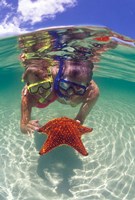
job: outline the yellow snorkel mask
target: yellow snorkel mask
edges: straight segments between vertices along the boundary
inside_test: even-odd
[[[49,96],[51,92],[52,85],[53,79],[51,75],[50,77],[49,77],[42,81],[30,84],[31,85],[27,85],[27,87],[28,91],[32,94],[45,94],[45,97],[44,97],[40,99],[41,104],[45,99],[46,98],[48,97],[46,96]]]

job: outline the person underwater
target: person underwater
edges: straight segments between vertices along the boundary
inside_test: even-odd
[[[57,101],[64,105],[70,105],[73,107],[78,106],[76,105],[81,104],[80,108],[76,116],[75,115],[75,120],[78,120],[82,125],[86,118],[98,99],[99,93],[99,89],[95,82],[92,80],[93,68],[93,63],[89,60],[85,60],[69,58],[64,60],[58,60],[54,61],[54,66],[49,66],[45,59],[38,59],[30,60],[26,67],[25,66],[25,71],[23,75],[23,79],[26,84],[22,90],[21,111],[21,117],[20,128],[23,133],[31,134],[36,131],[40,128],[39,121],[31,119],[32,108],[34,107],[41,108],[45,108],[55,101]]]

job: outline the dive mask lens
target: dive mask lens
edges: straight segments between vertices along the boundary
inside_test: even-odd
[[[83,95],[85,93],[86,89],[86,87],[84,86],[74,86],[74,88],[75,94],[79,95]]]
[[[28,89],[31,94],[37,93],[38,91],[38,87],[40,86],[37,85],[35,86],[28,87],[30,88]]]
[[[47,83],[44,83],[40,86],[46,90],[50,89],[51,87],[51,83],[49,82],[45,82]]]
[[[59,85],[60,88],[64,90],[65,90],[69,89],[70,85],[69,83],[64,81],[60,80]]]
[[[64,96],[68,96],[73,95],[73,93],[76,95],[83,95],[86,91],[87,86],[86,86],[72,82],[64,79],[61,79],[59,82],[59,89],[63,94]]]
[[[40,91],[42,91],[47,90],[51,88],[51,82],[42,81],[42,82],[31,84],[28,86],[28,89],[31,94],[35,94],[39,92]]]

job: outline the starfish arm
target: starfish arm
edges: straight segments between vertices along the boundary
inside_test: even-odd
[[[39,128],[38,132],[41,132],[43,134],[47,134],[48,136],[48,132],[44,127],[40,127],[42,128]]]
[[[61,144],[61,142],[59,140],[55,139],[55,141],[52,137],[48,137],[47,139],[40,150],[39,154],[42,155],[51,151],[52,150],[56,147],[60,146]]]
[[[72,147],[80,153],[85,156],[89,155],[88,154],[88,153],[85,148],[81,140],[80,131],[76,128],[78,127],[71,126],[73,127],[68,127],[70,126],[66,127],[68,129],[66,129],[69,134],[67,134],[67,137],[65,139],[65,144],[66,144]]]
[[[72,123],[72,125],[76,126],[80,132],[81,134],[82,135],[86,133],[92,132],[93,128],[87,127],[84,126],[80,124],[81,123],[75,120],[71,119],[70,119],[66,117],[65,116],[65,120],[69,123]]]
[[[71,144],[71,143],[66,144],[68,145],[75,149],[76,150],[81,154],[84,156],[87,156],[88,154],[88,153],[82,142],[80,138],[77,139],[79,140],[74,141],[76,142]]]
[[[82,135],[86,133],[92,132],[93,130],[93,128],[85,127],[86,126],[82,126],[78,127],[78,128],[81,134]]]

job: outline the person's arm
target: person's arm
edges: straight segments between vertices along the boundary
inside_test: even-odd
[[[22,93],[21,109],[21,115],[20,128],[22,133],[25,133],[30,134],[34,132],[34,130],[38,130],[39,128],[38,120],[31,120],[32,105],[32,103],[33,105],[32,100],[29,95],[26,88],[25,87]]]
[[[87,95],[85,95],[83,103],[81,106],[79,111],[75,119],[75,120],[79,120],[81,124],[83,124],[87,116],[95,104],[99,96],[99,89],[95,82],[93,80],[92,83],[87,92]]]

